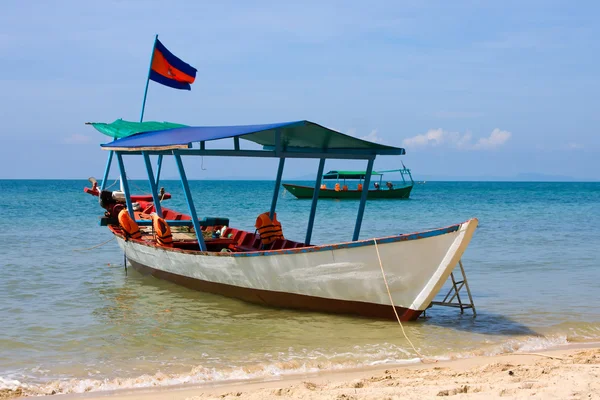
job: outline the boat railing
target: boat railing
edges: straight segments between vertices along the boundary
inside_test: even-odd
[[[411,172],[411,170],[403,165],[403,168],[399,169],[378,171],[381,175],[382,178],[383,174],[384,173],[399,172],[401,176],[404,185],[408,184],[407,183],[405,176],[406,175],[409,177],[411,186],[412,185],[414,185],[414,181]],[[382,180],[383,179],[380,179],[380,185]]]

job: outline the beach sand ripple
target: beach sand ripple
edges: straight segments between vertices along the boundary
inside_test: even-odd
[[[513,399],[600,399],[600,349],[592,349],[540,355],[532,354],[517,354],[493,357],[498,360],[489,364],[490,358],[482,358],[489,362],[477,365],[482,360],[460,360],[434,366],[406,367],[385,370],[378,373],[363,371],[363,377],[345,380],[342,373],[335,377],[320,377],[277,388],[247,389],[242,386],[233,391],[211,391],[188,397],[187,400],[228,399],[323,399],[363,399],[367,400],[394,399],[417,399],[443,397],[451,397],[455,399],[488,399],[492,398]]]

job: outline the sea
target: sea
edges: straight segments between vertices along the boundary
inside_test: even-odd
[[[107,229],[97,224],[102,211],[96,198],[82,192],[87,180],[0,180],[0,389],[20,389],[29,394],[74,393],[144,387],[223,382],[248,379],[278,379],[287,375],[419,362],[418,358],[396,322],[262,307],[237,300],[191,290],[125,268],[123,255]],[[480,224],[462,260],[477,312],[434,306],[417,322],[403,323],[407,335],[423,357],[441,360],[516,352],[531,352],[578,343],[600,342],[600,183],[516,182],[428,182],[416,184],[409,200],[374,200],[367,203],[361,239],[448,226],[477,216]],[[228,217],[232,226],[252,231],[256,216],[270,208],[274,183],[269,181],[191,181],[198,216]],[[320,200],[317,209],[312,243],[324,244],[351,240],[359,201]],[[298,200],[282,189],[277,204],[278,217],[287,238],[304,241],[311,200]],[[174,196],[164,206],[187,212],[179,181],[163,181],[159,184]],[[132,191],[148,193],[146,181],[131,181]]]

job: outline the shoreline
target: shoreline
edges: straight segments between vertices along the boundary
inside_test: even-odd
[[[195,400],[233,398],[256,399],[275,398],[348,399],[403,398],[416,399],[443,396],[478,398],[522,397],[555,398],[600,398],[600,342],[570,344],[533,353],[511,353],[489,356],[479,356],[442,361],[407,364],[390,364],[339,370],[330,370],[313,373],[292,374],[274,378],[259,378],[255,379],[141,388],[127,388],[115,390],[51,395],[55,399],[77,399],[98,400],[108,398],[120,400],[141,399],[145,400],[172,399],[191,399]],[[0,393],[0,399],[17,397],[8,393]]]

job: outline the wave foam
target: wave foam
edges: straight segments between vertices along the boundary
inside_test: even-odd
[[[114,390],[157,387],[190,384],[201,384],[211,382],[223,382],[256,379],[270,379],[287,375],[317,373],[322,371],[347,369],[373,365],[390,364],[417,363],[419,359],[407,359],[385,358],[385,359],[360,363],[349,361],[333,361],[313,360],[305,361],[293,360],[264,365],[257,364],[243,367],[219,369],[199,366],[192,368],[189,373],[179,374],[170,374],[159,372],[152,375],[147,374],[132,378],[96,379],[80,379],[58,380],[38,385],[28,385],[18,381],[0,378],[0,389],[16,390],[20,389],[26,395],[39,395],[81,393],[96,391],[110,391]]]
[[[173,374],[158,372],[152,375],[145,374],[134,378],[94,379],[77,379],[59,380],[37,385],[29,385],[14,379],[0,378],[0,390],[21,390],[24,395],[38,395],[80,393],[95,391],[108,391],[124,389],[146,388],[190,384],[201,384],[211,382],[223,382],[256,379],[271,379],[287,375],[314,373],[330,370],[341,370],[368,366],[410,364],[418,363],[420,358],[398,358],[398,355],[410,355],[405,349],[385,343],[377,346],[378,350],[371,354],[361,354],[363,361],[357,363],[355,354],[347,353],[326,356],[320,352],[302,357],[297,356],[285,361],[265,365],[257,364],[241,367],[217,369],[200,366],[193,367],[187,374]],[[440,361],[456,358],[469,358],[475,356],[491,356],[505,353],[538,351],[568,344],[567,337],[561,335],[546,337],[528,337],[510,340],[487,350],[431,357]],[[366,350],[357,348],[357,353]]]

